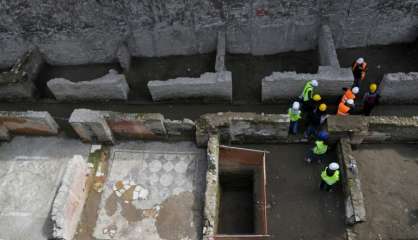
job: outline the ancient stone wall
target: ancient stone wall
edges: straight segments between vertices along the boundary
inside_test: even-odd
[[[59,127],[58,125],[48,112],[36,112],[32,111],[22,112],[12,112],[0,111],[0,140],[9,140],[11,135],[54,135],[58,134]]]
[[[72,240],[76,232],[77,225],[78,225],[87,195],[86,181],[89,170],[86,160],[80,155],[75,155],[68,163],[62,181],[52,205],[51,215],[51,219],[53,223],[53,239]]]
[[[366,212],[364,202],[364,198],[361,189],[361,184],[358,172],[357,163],[356,159],[353,156],[352,149],[350,144],[350,140],[346,138],[341,138],[337,146],[337,153],[341,168],[344,194],[345,196],[345,205],[346,223],[350,224],[354,224],[360,222],[366,221]]]
[[[0,67],[9,66],[26,51],[37,45],[50,64],[79,64],[109,62],[116,59],[116,52],[123,43],[127,43],[129,51],[134,56],[159,56],[204,53],[216,50],[217,32],[221,29],[225,30],[227,39],[226,48],[228,52],[235,53],[270,54],[287,51],[311,49],[317,47],[318,31],[321,22],[328,23],[333,33],[337,48],[363,46],[374,44],[387,44],[395,42],[413,41],[417,36],[416,28],[418,21],[418,1],[380,0],[363,1],[359,0],[233,0],[229,1],[213,0],[192,0],[188,1],[166,0],[110,0],[62,1],[58,2],[51,0],[6,0],[0,2]]]
[[[45,63],[42,55],[39,50],[36,48],[26,53],[20,58],[17,61],[9,71],[4,72],[0,73],[0,99],[14,100],[17,99],[27,99],[35,97],[36,90],[35,85],[35,81],[40,73]]]
[[[418,72],[411,72],[409,73],[393,73],[385,74],[381,83],[380,88],[381,102],[386,103],[398,104],[402,103],[413,104],[418,104]]]
[[[159,80],[148,82],[148,88],[154,101],[174,100],[183,99],[202,99],[208,101],[232,101],[232,74],[228,71],[223,71],[214,73],[210,72],[204,73],[198,78],[191,78],[185,77],[161,81]]]
[[[113,143],[115,138],[122,139],[140,139],[149,140],[164,139],[168,138],[178,140],[189,140],[194,138],[195,124],[192,120],[187,119],[179,120],[175,120],[165,119],[163,115],[159,113],[123,113],[107,111],[96,111],[85,109],[76,109],[71,115],[69,122],[82,140],[88,142],[92,142],[96,141],[101,142]]]
[[[199,146],[204,146],[207,142],[210,134],[218,134],[221,141],[225,142],[246,143],[284,142],[285,142],[288,136],[289,118],[287,114],[261,114],[253,113],[227,112],[211,113],[202,115],[196,122],[196,141]]]
[[[118,74],[116,70],[110,69],[109,73],[99,78],[88,81],[75,82],[62,78],[54,78],[47,82],[47,85],[49,89],[58,101],[98,101],[121,100],[128,100],[129,86],[124,75],[122,74]]]

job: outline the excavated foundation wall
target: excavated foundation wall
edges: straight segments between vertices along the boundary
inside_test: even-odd
[[[8,0],[0,2],[0,67],[9,66],[26,51],[37,45],[45,56],[48,63],[56,65],[71,65],[91,63],[109,62],[117,58],[120,47],[125,44],[133,56],[160,56],[205,53],[215,50],[218,29],[225,29],[227,41],[226,45],[227,51],[233,53],[270,54],[287,51],[312,49],[316,47],[320,23],[328,22],[333,33],[337,48],[362,46],[411,41],[417,37],[418,1],[378,0],[363,1],[359,0],[234,0],[228,1],[212,0],[170,1],[162,0],[139,0],[69,1],[57,3],[52,0]]]
[[[12,135],[57,135],[59,130],[59,126],[48,112],[36,112],[32,111],[22,112],[12,112],[0,111],[0,140],[10,140]]]

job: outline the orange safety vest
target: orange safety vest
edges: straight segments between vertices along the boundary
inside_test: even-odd
[[[341,102],[344,102],[348,100],[349,99],[353,99],[353,101],[356,97],[354,93],[353,93],[351,89],[348,89],[344,94],[341,100]]]
[[[350,107],[346,106],[344,102],[341,102],[338,107],[338,110],[337,115],[344,116],[345,116],[349,115]]]

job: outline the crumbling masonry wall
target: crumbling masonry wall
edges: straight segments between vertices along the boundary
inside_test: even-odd
[[[313,49],[317,46],[318,30],[321,22],[328,22],[333,33],[337,48],[364,46],[375,44],[387,44],[397,42],[413,41],[417,37],[418,1],[380,0],[361,1],[357,0],[348,1],[342,0],[238,0],[228,1],[208,0],[176,1],[150,0],[141,1],[119,0],[97,1],[74,1],[57,3],[51,0],[8,0],[0,2],[0,67],[9,66],[32,46],[38,46],[45,55],[48,63],[58,65],[69,65],[115,61],[117,51],[124,42],[133,56],[160,56],[205,53],[216,49],[217,32],[221,29],[225,29],[227,41],[226,45],[227,51],[233,53],[270,54],[295,50]]]
[[[26,53],[20,58],[17,61],[9,71],[4,72],[0,73],[0,99],[5,99],[9,100],[34,98],[36,91],[35,84],[34,82],[37,78],[44,65],[44,60],[42,55],[39,50],[36,48]]]

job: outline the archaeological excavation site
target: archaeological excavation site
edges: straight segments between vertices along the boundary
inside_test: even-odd
[[[0,8],[0,240],[418,240],[418,0],[92,0],[2,0]]]

